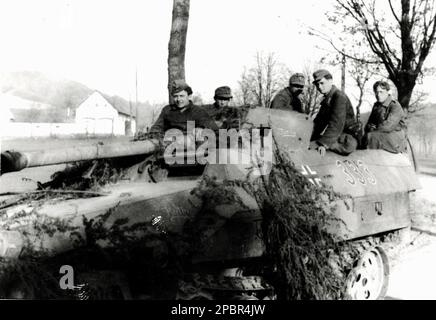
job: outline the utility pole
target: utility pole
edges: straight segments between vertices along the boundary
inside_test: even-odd
[[[127,135],[131,135],[133,132],[132,126],[133,124],[133,118],[132,105],[130,93],[129,94],[129,103],[130,113],[129,111],[130,115],[130,125],[128,133],[127,131],[126,133]]]
[[[135,132],[139,131],[138,130],[139,113],[138,104],[138,86],[137,69],[137,65],[135,68],[135,103],[136,115],[135,128]]]
[[[346,60],[345,55],[343,52],[342,57],[342,61],[341,72],[342,70],[341,79],[341,89],[344,93],[345,89],[345,85],[346,69]],[[343,51],[344,52],[344,48]]]

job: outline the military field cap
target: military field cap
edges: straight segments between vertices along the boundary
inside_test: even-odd
[[[226,86],[220,86],[222,87],[218,87],[215,91],[215,94],[214,98],[217,99],[215,98],[231,99],[232,97],[231,91],[230,87]]]
[[[324,69],[322,69],[315,71],[313,74],[313,79],[314,77],[313,83],[315,83],[319,81],[325,77],[331,79],[332,79],[332,76],[330,72]]]
[[[193,92],[190,86],[183,80],[176,80],[172,82],[171,89],[171,93],[174,94],[184,90],[186,91],[188,95],[191,95]]]
[[[304,86],[305,84],[305,76],[301,73],[295,73],[290,77],[289,84],[292,85],[297,85]]]

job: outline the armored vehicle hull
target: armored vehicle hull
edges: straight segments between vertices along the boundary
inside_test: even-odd
[[[245,151],[237,148],[217,149],[218,155],[224,152],[230,160],[226,163],[209,163],[196,174],[188,176],[172,175],[155,182],[150,172],[144,169],[144,162],[132,166],[128,171],[127,179],[101,187],[98,191],[85,197],[66,200],[61,197],[51,197],[49,201],[24,200],[18,196],[16,203],[12,200],[4,201],[0,211],[0,256],[9,259],[18,259],[29,243],[33,250],[43,252],[50,256],[73,250],[77,244],[72,240],[72,236],[86,238],[88,222],[105,215],[103,226],[109,229],[119,221],[124,221],[123,226],[144,225],[151,226],[166,234],[183,234],[186,230],[186,225],[194,222],[202,204],[192,192],[204,176],[212,177],[218,181],[238,181],[253,178],[252,164],[241,164],[237,161]],[[407,154],[392,154],[382,150],[359,150],[346,157],[329,152],[323,157],[308,147],[313,122],[308,116],[292,112],[259,108],[250,110],[244,122],[251,128],[272,129],[265,135],[270,135],[271,147],[287,154],[294,164],[295,168],[313,184],[328,186],[345,197],[332,202],[326,201],[326,205],[333,209],[334,215],[344,223],[330,225],[329,230],[344,241],[360,240],[410,227],[410,194],[420,187],[414,169],[414,165]],[[250,298],[253,291],[265,292],[264,297],[272,297],[271,289],[257,278],[236,276],[233,271],[242,264],[261,260],[265,252],[261,231],[262,216],[256,200],[242,188],[235,185],[234,190],[242,200],[242,204],[216,206],[215,211],[221,218],[192,257],[192,264],[197,265],[215,264],[223,268],[221,274],[227,274],[240,281],[238,288],[227,288],[239,292],[250,291]],[[388,270],[387,256],[382,247],[374,244],[364,249],[349,281],[350,296],[357,299],[380,298],[386,293]],[[8,158],[21,159],[18,165],[3,165],[3,173],[19,170],[25,167],[45,165],[56,163],[126,156],[148,155],[153,152],[157,142],[140,141],[135,143],[135,148],[124,146],[120,155],[116,148],[83,152],[66,152],[62,157],[36,153],[29,156],[17,156],[12,153],[2,155],[2,161]],[[34,221],[42,220],[64,221],[72,230],[61,228],[44,234]],[[356,281],[363,276],[373,279],[374,285],[370,292]],[[213,298],[213,294],[207,294],[205,290],[195,290],[188,298]],[[373,272],[365,267],[365,262],[369,260],[378,262]],[[106,241],[99,241],[98,245],[103,247],[112,245]],[[173,166],[178,173],[188,166]],[[43,189],[39,192],[56,192]]]

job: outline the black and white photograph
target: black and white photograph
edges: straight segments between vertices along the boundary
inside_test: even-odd
[[[436,300],[436,42],[436,0],[74,0],[7,0],[0,2],[0,151],[0,300],[120,300],[169,301],[160,312],[164,319],[243,316],[251,318],[268,314],[276,301],[315,300]]]

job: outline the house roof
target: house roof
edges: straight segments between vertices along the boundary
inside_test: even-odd
[[[97,90],[94,90],[90,95],[79,104],[79,106],[95,93],[99,94],[113,107],[121,114],[128,116],[130,116],[131,113],[133,118],[136,118],[136,109],[134,104],[132,101],[132,108],[130,108],[129,102],[122,98],[117,96],[112,97],[101,92]]]
[[[136,116],[136,112],[135,103],[131,101],[131,109],[129,103],[129,102],[122,98],[117,96],[110,96],[100,93],[119,113],[129,116],[130,116],[131,113],[133,118],[137,117]]]

